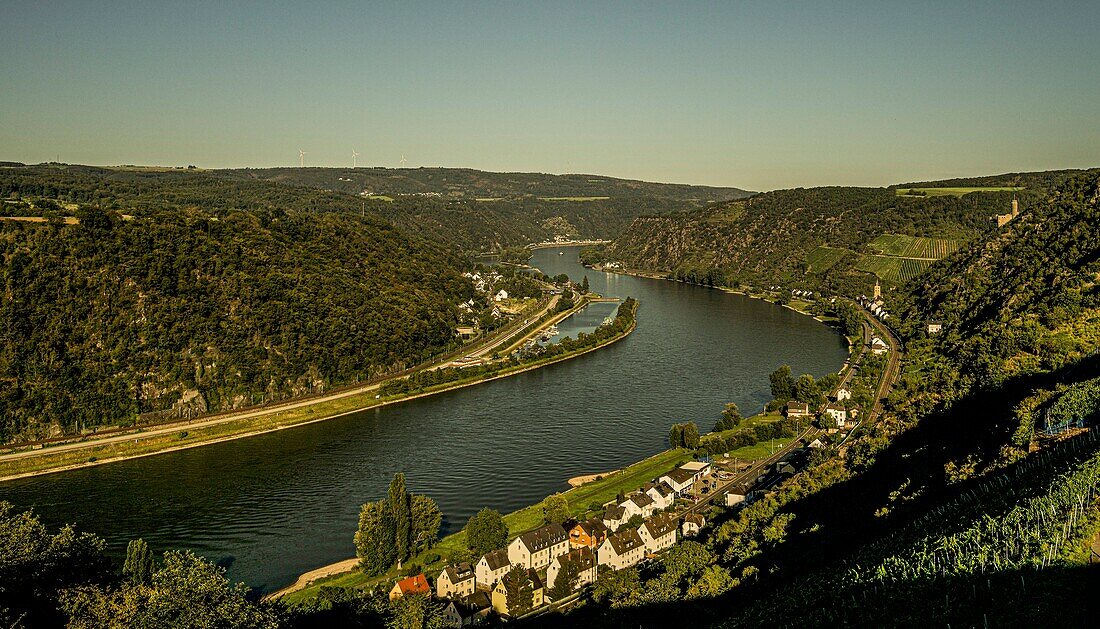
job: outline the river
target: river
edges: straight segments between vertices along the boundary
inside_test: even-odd
[[[793,372],[820,375],[839,369],[848,352],[841,335],[811,318],[762,301],[696,286],[592,271],[577,263],[578,248],[536,249],[532,263],[551,276],[563,273],[578,281],[587,274],[592,290],[610,296],[639,299],[638,329],[622,341],[583,356],[523,374],[430,397],[292,429],[160,455],[0,484],[0,498],[23,508],[32,507],[51,527],[68,522],[106,537],[112,553],[122,553],[128,540],[143,537],[155,551],[187,547],[228,567],[229,577],[268,592],[293,582],[300,573],[355,555],[352,539],[361,502],[382,498],[395,471],[405,471],[409,490],[430,495],[445,513],[443,534],[460,528],[469,516],[486,505],[505,513],[567,488],[568,477],[618,468],[664,449],[670,423],[692,420],[708,431],[726,402],[733,401],[748,415],[769,399],[768,374],[780,364],[791,364]]]

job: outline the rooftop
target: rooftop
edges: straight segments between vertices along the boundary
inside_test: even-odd
[[[519,536],[522,543],[532,552],[536,552],[550,547],[556,544],[566,541],[568,537],[566,532],[560,524],[552,523],[539,528],[525,533]]]

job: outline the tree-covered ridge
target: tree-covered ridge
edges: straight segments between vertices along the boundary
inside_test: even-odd
[[[642,182],[592,175],[554,175],[535,173],[496,173],[467,169],[426,168],[408,169],[363,168],[275,168],[212,171],[212,175],[319,188],[353,195],[370,194],[370,208],[403,228],[415,229],[435,239],[449,243],[466,250],[488,251],[561,237],[596,239],[612,238],[622,232],[637,215],[666,213],[744,197],[750,194],[740,189]]]
[[[749,192],[737,188],[657,183],[586,174],[500,173],[461,168],[300,168],[235,169],[211,172],[221,175],[272,181],[356,193],[366,189],[377,194],[437,194],[454,198],[487,199],[506,197],[534,197],[552,201],[597,199],[606,196],[642,199],[648,198],[681,201],[723,201],[747,196]]]
[[[227,208],[228,200],[212,211],[165,202],[159,210],[153,197],[141,191],[104,199],[104,205],[125,207],[132,218],[84,206],[79,225],[0,223],[0,320],[0,438],[9,441],[133,420],[139,414],[170,409],[188,390],[187,409],[223,410],[330,388],[417,363],[453,344],[456,304],[473,296],[472,285],[458,274],[464,261],[423,241],[410,238],[379,219],[348,214],[275,209],[249,211]],[[85,191],[53,185],[51,194],[85,201]]]
[[[913,306],[905,318],[911,321],[935,319],[952,322],[940,342],[948,353],[958,356],[964,369],[975,376],[999,378],[1006,374],[1054,368],[1080,358],[1100,346],[1100,285],[1100,241],[1100,170],[1074,176],[1043,202],[1035,204],[996,233],[946,264],[932,268],[914,295]]]
[[[650,183],[595,176],[494,173],[462,169],[345,169],[309,168],[217,170],[146,168],[115,168],[48,164],[0,170],[0,198],[9,198],[12,194],[75,203],[97,203],[110,198],[128,209],[200,206],[205,209],[295,209],[376,214],[403,229],[466,251],[491,251],[560,237],[602,239],[617,236],[637,215],[665,213],[746,196],[747,192],[738,189]],[[6,212],[24,213],[9,204]]]
[[[879,252],[870,244],[884,233],[963,240],[972,239],[995,230],[994,216],[1008,212],[1014,195],[1025,209],[1041,201],[1048,189],[1042,184],[1064,180],[1068,173],[1038,173],[1022,180],[1030,186],[1020,191],[976,192],[960,196],[899,197],[893,188],[830,187],[784,190],[758,194],[748,199],[692,211],[639,218],[607,248],[604,257],[628,267],[669,272],[692,271],[698,277],[716,269],[729,283],[766,284],[771,282],[843,290],[855,276],[867,277],[852,270],[862,254]],[[836,255],[825,265],[819,259],[822,245]]]

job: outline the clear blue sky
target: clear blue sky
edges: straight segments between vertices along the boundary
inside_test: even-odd
[[[828,184],[883,185],[899,181],[1068,167],[1100,166],[1100,11],[1094,2],[904,2],[828,3],[732,2],[698,3],[342,2],[81,2],[4,0],[0,13],[0,159],[101,164],[194,164],[206,167],[297,165],[299,147],[307,151],[307,165],[349,166],[353,147],[363,153],[358,164],[395,166],[403,153],[411,166],[450,166],[512,171],[583,172],[652,180],[739,186],[756,190]]]

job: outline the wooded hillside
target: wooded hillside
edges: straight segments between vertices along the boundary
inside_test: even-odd
[[[336,386],[415,363],[452,345],[457,304],[474,295],[471,284],[459,275],[465,261],[435,245],[407,235],[372,215],[310,211],[321,192],[264,183],[240,183],[201,177],[185,179],[186,185],[159,178],[97,176],[93,170],[50,176],[0,170],[2,197],[28,200],[27,208],[45,198],[78,205],[79,224],[0,222],[0,441],[20,440],[100,425],[133,421],[138,414],[171,409],[189,390],[188,407],[222,410]]]

